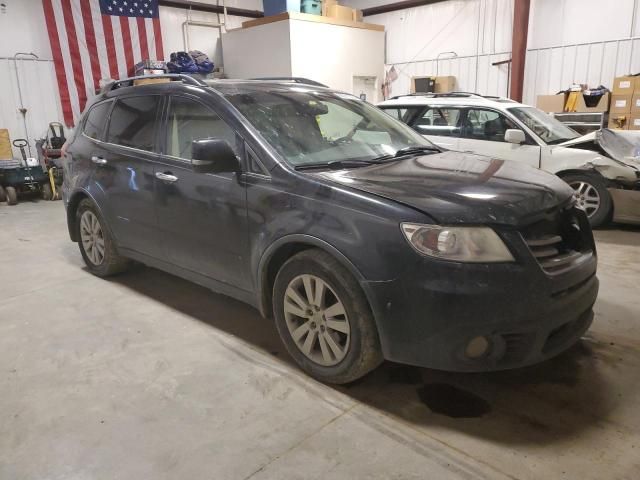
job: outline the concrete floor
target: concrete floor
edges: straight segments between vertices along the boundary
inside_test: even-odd
[[[451,374],[387,363],[353,386],[334,388],[317,383],[300,372],[285,353],[272,324],[245,305],[155,270],[141,267],[106,282],[86,272],[76,245],[68,240],[61,202],[24,202],[15,207],[0,205],[0,480],[41,479],[387,479],[430,478],[605,479],[640,478],[640,229],[627,228],[598,231],[601,291],[596,307],[597,318],[588,336],[572,350],[547,363],[523,370],[490,374]]]

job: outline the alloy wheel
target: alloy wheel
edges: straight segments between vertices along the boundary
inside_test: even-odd
[[[98,219],[94,213],[88,210],[82,214],[80,222],[80,232],[83,248],[89,260],[96,266],[101,265],[104,260],[105,248],[104,235]]]
[[[569,184],[574,190],[574,195],[576,199],[576,207],[584,211],[588,217],[592,217],[598,210],[601,202],[599,193],[593,185],[583,181],[576,181]]]
[[[323,280],[315,275],[305,274],[296,277],[289,283],[285,292],[284,305],[284,314],[287,327],[292,338],[298,349],[308,358],[317,364],[324,366],[334,366],[344,359],[348,351],[350,343],[350,325],[344,305],[333,289]]]

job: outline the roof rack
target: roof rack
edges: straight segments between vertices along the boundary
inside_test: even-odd
[[[391,100],[411,96],[422,96],[432,98],[460,98],[473,97],[489,99],[500,99],[503,97],[496,96],[482,95],[477,93],[471,92],[453,91],[455,92],[441,93],[433,93],[419,92],[402,95],[395,96],[390,98]]]
[[[258,78],[253,78],[252,80],[278,81],[286,81],[314,86],[324,87],[325,88],[329,88],[328,86],[317,81],[302,77],[262,77]]]
[[[207,84],[201,79],[185,74],[154,74],[150,75],[135,76],[123,79],[117,80],[108,84],[103,87],[102,92],[107,92],[119,88],[131,86],[133,85],[134,81],[144,79],[151,79],[166,78],[196,86],[207,86]]]

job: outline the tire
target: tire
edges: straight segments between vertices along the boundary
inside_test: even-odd
[[[76,210],[76,232],[80,251],[86,265],[90,272],[99,277],[106,277],[125,271],[131,262],[117,253],[115,242],[102,216],[91,200],[83,199]]]
[[[370,307],[360,286],[347,269],[329,254],[317,249],[312,249],[301,252],[289,259],[282,267],[276,277],[273,290],[273,311],[277,329],[287,350],[301,368],[311,376],[323,382],[335,384],[345,384],[358,379],[377,367],[383,360],[378,334]],[[319,285],[323,294],[319,302],[314,298]],[[314,299],[310,303],[305,292],[310,289]],[[294,299],[297,292],[298,302],[302,300],[307,307],[303,309]],[[308,343],[308,354],[302,351]],[[297,342],[294,338],[295,332],[304,332],[297,335]]]
[[[18,202],[18,196],[15,187],[11,186],[7,186],[5,189],[6,195],[6,200],[8,205],[16,205]]]
[[[4,187],[3,188],[0,184],[0,203],[5,201],[6,199],[6,193]]]
[[[42,199],[48,201],[53,199],[53,195],[51,187],[48,183],[46,183],[42,185],[41,194]]]
[[[589,219],[591,226],[595,228],[605,225],[610,221],[613,210],[613,204],[611,196],[606,187],[605,181],[597,175],[587,173],[583,174],[578,173],[563,175],[561,178],[573,188],[576,193],[577,202],[576,207],[584,210]],[[597,202],[597,207],[594,203]]]

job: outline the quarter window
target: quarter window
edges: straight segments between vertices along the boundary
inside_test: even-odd
[[[507,129],[514,129],[518,128],[513,122],[500,113],[491,110],[479,109],[469,109],[462,127],[462,137],[470,139],[501,142],[505,141],[504,137]]]
[[[87,116],[83,129],[83,133],[87,136],[94,139],[101,140],[103,135],[109,111],[112,105],[111,101],[103,102],[96,105],[91,108]]]
[[[437,107],[433,107],[427,109],[422,116],[417,119],[413,124],[413,128],[418,132],[424,135],[443,136],[457,137],[460,136],[459,120],[460,116],[460,110],[456,108]]]
[[[237,153],[235,132],[214,112],[200,103],[183,97],[172,97],[169,111],[167,145],[167,154],[181,159],[192,160],[192,144],[193,140],[214,139],[226,140]]]
[[[153,151],[154,147],[154,135],[157,112],[160,96],[141,96],[139,97],[130,97],[117,100],[116,104],[111,114],[109,124],[109,129],[107,137],[107,142],[148,151]]]

